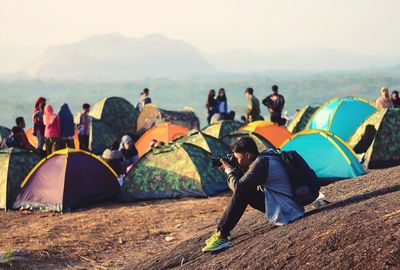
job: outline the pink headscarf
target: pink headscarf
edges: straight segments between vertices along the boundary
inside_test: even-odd
[[[53,107],[49,104],[47,104],[44,108],[44,110],[43,121],[46,126],[53,123],[54,119],[56,118],[56,114],[54,114],[53,109]]]

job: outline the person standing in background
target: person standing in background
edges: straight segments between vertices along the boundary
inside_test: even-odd
[[[53,107],[49,104],[47,104],[44,109],[43,121],[45,125],[45,142],[47,155],[48,155],[52,154],[54,150],[55,151],[60,149],[60,120],[58,115],[54,114]]]
[[[75,133],[74,121],[73,116],[68,106],[68,104],[64,103],[61,107],[61,108],[58,115],[59,115],[60,121],[60,134],[61,138],[60,143],[61,143],[60,148],[64,149],[65,148],[75,148],[74,141],[74,131]]]
[[[228,107],[226,94],[224,88],[220,88],[218,94],[217,98],[216,99],[218,103],[218,112],[221,114],[227,114],[228,112]]]
[[[260,110],[259,101],[253,94],[254,92],[252,88],[250,87],[245,90],[245,95],[248,101],[247,106],[247,114],[246,119],[247,123],[248,123],[259,120],[263,120],[263,119],[260,115]]]
[[[280,125],[284,125],[286,122],[286,120],[282,118],[281,114],[284,107],[285,101],[284,97],[282,95],[278,94],[278,86],[273,84],[272,89],[272,94],[263,99],[262,103],[267,107],[270,114],[270,118],[271,122],[276,123]]]
[[[43,122],[44,108],[46,104],[46,98],[42,97],[38,97],[35,102],[32,119],[33,121],[33,135],[36,136],[38,143],[37,148],[38,152],[43,154],[44,136],[45,130],[45,126]]]
[[[211,119],[215,112],[216,113],[218,109],[218,104],[216,99],[215,98],[215,94],[216,94],[214,89],[209,90],[209,91],[205,106],[206,106],[207,111],[208,115],[207,120],[209,125],[211,120]]]
[[[90,106],[87,102],[82,105],[82,111],[81,113],[79,122],[77,126],[79,145],[80,150],[84,150],[88,151],[89,149],[89,144],[90,124],[90,117],[88,114],[90,110]]]

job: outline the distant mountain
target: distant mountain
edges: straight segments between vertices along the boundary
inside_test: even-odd
[[[280,51],[268,53],[256,53],[251,51],[241,50],[210,54],[206,56],[209,62],[219,70],[229,72],[243,72],[281,70],[316,71],[349,70],[377,68],[392,66],[400,63],[400,57],[363,55],[355,53],[346,52],[334,49],[320,48],[311,48],[305,47],[284,51]]]
[[[32,78],[51,79],[79,79],[102,80],[112,80],[135,79],[147,77],[157,77],[199,73],[207,73],[215,71],[213,66],[208,63],[197,49],[191,45],[182,41],[170,39],[163,35],[159,34],[148,35],[141,39],[127,37],[117,34],[109,34],[93,36],[77,43],[58,46],[50,48],[24,70],[25,74]]]

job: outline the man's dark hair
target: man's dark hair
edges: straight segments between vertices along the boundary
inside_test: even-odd
[[[15,120],[16,125],[18,126],[19,124],[24,122],[24,118],[22,117],[17,117]]]
[[[392,94],[394,94],[398,97],[399,96],[399,92],[396,90],[392,91]]]
[[[278,86],[277,85],[273,85],[272,87],[272,91],[276,93],[277,91],[278,93]]]
[[[231,120],[234,120],[235,116],[235,111],[231,110],[228,114],[229,118],[227,119]]]
[[[117,141],[114,141],[111,146],[111,150],[118,150],[119,148],[119,144],[121,144]]]
[[[143,91],[144,94],[148,95],[149,93],[149,89],[148,88],[144,88]]]
[[[245,136],[247,137],[243,137],[236,141],[231,147],[233,152],[242,154],[248,152],[257,155],[259,152],[256,144],[252,138]]]
[[[85,102],[82,106],[83,109],[90,109],[90,104],[86,103]]]
[[[245,92],[246,93],[251,94],[249,95],[253,95],[253,91],[254,92],[252,88],[250,87],[246,89]]]

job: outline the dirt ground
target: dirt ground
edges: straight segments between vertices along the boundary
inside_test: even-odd
[[[356,179],[338,182],[321,189],[332,204],[320,209],[309,208],[305,218],[283,227],[274,227],[268,224],[264,216],[249,208],[233,233],[235,238],[230,249],[218,254],[202,254],[200,250],[206,238],[213,229],[229,199],[229,192],[216,197],[205,199],[164,200],[125,204],[108,204],[65,214],[21,212],[12,211],[0,213],[0,268],[9,269],[169,269],[177,267],[184,269],[400,269],[400,167],[373,171],[366,175]],[[12,252],[11,259],[4,259],[6,252]]]

